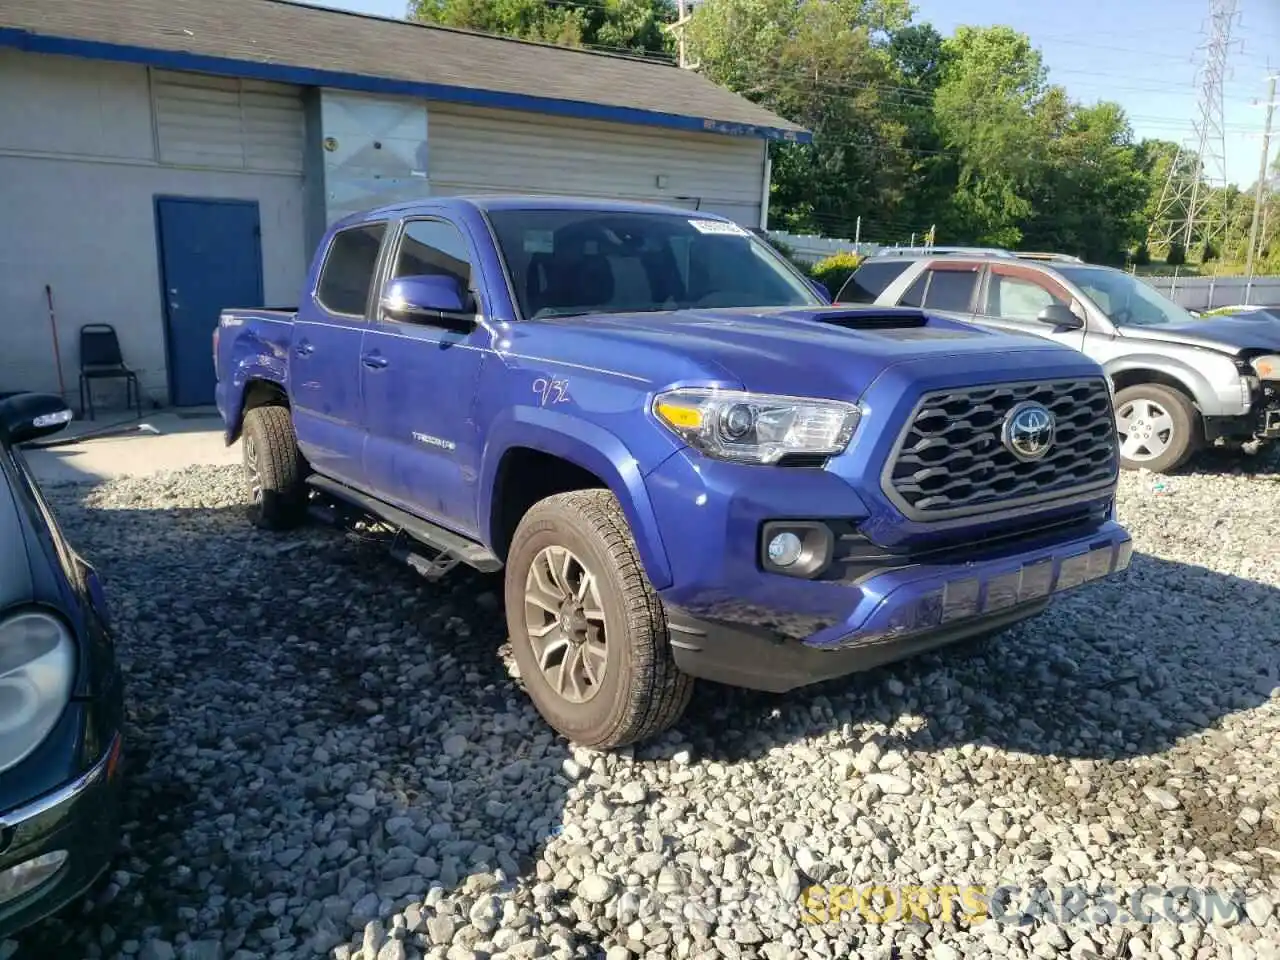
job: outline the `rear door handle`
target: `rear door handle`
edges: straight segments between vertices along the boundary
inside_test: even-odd
[[[307,356],[313,353],[315,348],[313,344],[308,341],[303,340],[298,343],[296,347],[297,354],[301,356]]]
[[[367,354],[362,357],[362,361],[365,366],[375,369],[385,368],[388,364],[388,360],[383,356],[375,354]]]

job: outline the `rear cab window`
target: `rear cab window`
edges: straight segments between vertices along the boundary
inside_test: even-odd
[[[369,297],[383,239],[388,225],[384,222],[359,224],[336,232],[329,245],[316,287],[315,299],[323,309],[332,314],[350,317],[366,317]]]
[[[880,294],[911,265],[911,260],[870,260],[860,265],[841,289],[836,298],[836,302],[853,303],[873,303]]]

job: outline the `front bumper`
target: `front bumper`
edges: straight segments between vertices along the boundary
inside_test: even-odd
[[[673,655],[679,668],[693,676],[754,689],[779,692],[871,668],[960,640],[1004,628],[1042,612],[1055,596],[1126,569],[1131,561],[1132,541],[1126,530],[1110,520],[1087,535],[969,562],[908,566],[873,575],[854,584],[828,584],[846,592],[847,612],[843,618],[797,639],[795,628],[811,621],[784,608],[756,609],[747,615],[746,604],[731,604],[726,617],[700,616],[679,607],[668,606]]]
[[[0,940],[63,908],[89,890],[109,865],[118,845],[121,739],[117,733],[107,750],[89,771],[54,792],[20,808],[0,813],[0,877],[19,865],[62,850],[67,855],[58,870],[34,888],[0,903]]]

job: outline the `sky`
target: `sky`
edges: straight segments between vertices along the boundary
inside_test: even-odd
[[[1207,34],[1211,0],[913,0],[916,21],[929,20],[944,36],[962,24],[985,25],[1004,24],[1026,33],[1043,54],[1051,82],[1063,85],[1074,99],[1089,103],[1104,99],[1117,101],[1125,108],[1136,136],[1182,141],[1192,138],[1198,98],[1197,70]],[[1280,4],[1273,0],[1238,0],[1223,92],[1226,178],[1245,189],[1256,181],[1261,156],[1268,71],[1280,74]],[[327,6],[393,17],[404,16],[407,0],[309,0]],[[1280,152],[1280,113],[1277,109],[1271,157]]]

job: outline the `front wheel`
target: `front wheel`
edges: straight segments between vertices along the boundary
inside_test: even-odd
[[[1195,451],[1199,436],[1197,411],[1183,394],[1172,388],[1158,384],[1140,384],[1117,391],[1115,399],[1116,421],[1120,444],[1121,467],[1128,470],[1147,469],[1156,473],[1171,472],[1183,464]]]
[[[593,489],[557,494],[536,503],[522,519],[514,535],[506,564],[505,607],[514,656],[533,704],[552,727],[579,745],[607,750],[647,739],[672,726],[686,710],[694,680],[680,671],[673,661],[664,610],[640,563],[634,541],[619,504],[610,491]]]

